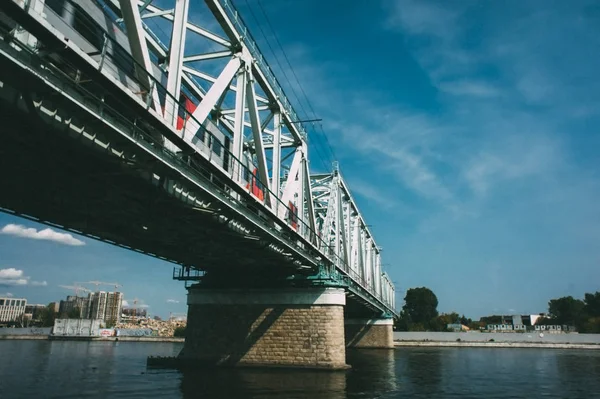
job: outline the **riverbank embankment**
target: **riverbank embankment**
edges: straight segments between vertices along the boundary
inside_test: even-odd
[[[396,348],[403,347],[459,347],[492,348],[535,348],[558,349],[585,349],[600,350],[600,344],[578,344],[566,343],[562,344],[552,343],[515,342],[458,342],[436,341],[396,341],[394,344]]]
[[[561,334],[532,332],[516,333],[458,332],[394,332],[394,342],[396,347],[477,347],[500,348],[545,348],[568,349],[600,349],[600,334],[559,333]]]

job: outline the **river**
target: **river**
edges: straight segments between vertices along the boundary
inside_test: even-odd
[[[404,348],[393,350],[353,350],[348,352],[347,361],[354,368],[345,372],[323,372],[274,369],[216,369],[185,371],[147,369],[145,363],[148,355],[172,356],[179,352],[182,343],[80,342],[41,341],[0,341],[0,398],[189,398],[354,398],[571,398],[600,398],[600,351],[592,350],[459,348]]]

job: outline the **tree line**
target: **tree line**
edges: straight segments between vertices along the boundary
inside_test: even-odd
[[[438,303],[437,297],[429,288],[421,287],[408,289],[404,300],[405,302],[399,318],[394,325],[398,331],[447,331],[448,324],[462,324],[473,330],[484,328],[489,324],[500,324],[504,322],[503,316],[490,316],[482,317],[478,322],[454,312],[439,314],[437,309]],[[536,324],[575,326],[580,333],[600,333],[600,292],[594,293],[585,293],[583,301],[569,296],[550,300],[548,304],[548,314],[538,320]]]
[[[572,296],[568,296],[550,300],[548,304],[548,317],[541,320],[541,324],[554,324],[575,326],[580,333],[600,333],[600,292],[592,293],[584,293],[584,300],[572,298]]]

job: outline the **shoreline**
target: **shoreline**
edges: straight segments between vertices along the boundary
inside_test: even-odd
[[[428,341],[406,340],[404,341],[394,341],[395,348],[408,347],[463,347],[496,348],[536,348],[559,349],[593,349],[600,350],[600,344],[586,343],[564,343],[542,342],[487,342],[463,341],[459,342],[445,341]]]
[[[185,339],[178,337],[142,337],[130,336],[110,337],[88,336],[63,336],[41,335],[0,335],[0,341],[5,340],[38,340],[61,341],[91,341],[136,342],[164,342],[183,343]]]

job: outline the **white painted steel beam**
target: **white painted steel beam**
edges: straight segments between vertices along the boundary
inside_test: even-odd
[[[265,205],[271,206],[270,191],[268,190],[269,182],[265,152],[263,145],[262,132],[260,119],[256,101],[254,83],[251,73],[249,73],[247,77],[246,88],[246,95],[248,110],[250,118],[255,150],[255,154],[257,158],[259,176],[264,188],[268,189],[264,191],[265,197]]]
[[[275,195],[279,196],[280,190],[280,177],[281,169],[280,171],[281,153],[281,116],[280,112],[274,112],[273,115],[274,130],[272,150],[272,169],[271,190]]]
[[[189,6],[189,0],[176,0],[175,11],[171,40],[169,60],[168,78],[167,83],[167,91],[172,97],[167,96],[165,110],[165,118],[170,121],[173,126],[177,126],[178,105],[182,76],[182,68],[184,60],[184,53],[186,38],[186,24],[188,16]]]
[[[231,43],[225,39],[197,25],[192,22],[188,21],[186,24],[186,28],[193,32],[198,34],[208,39],[225,47],[230,47]],[[145,8],[152,14],[156,14],[153,16],[159,16],[170,21],[173,21],[173,10],[164,10],[160,8],[150,4]],[[143,0],[138,0],[138,5],[142,5],[146,2]],[[119,0],[113,0],[113,4],[114,3]]]
[[[241,61],[239,57],[234,57],[229,62],[205,96],[192,115],[193,118],[187,123],[184,134],[184,140],[190,140],[200,127],[198,123],[202,124],[206,119],[214,107],[224,91],[229,85],[231,81],[237,72],[241,65]]]
[[[303,195],[305,196],[307,205],[308,225],[310,229],[310,235],[309,240],[314,244],[316,244],[316,234],[317,230],[316,225],[316,220],[314,208],[312,188],[310,182],[310,175],[309,170],[308,159],[304,156],[303,161],[304,191]]]
[[[137,5],[132,0],[120,0],[119,2],[122,14],[126,27],[128,37],[133,58],[138,64],[136,67],[136,73],[140,81],[146,86],[147,96],[150,96],[150,102],[157,114],[162,115],[161,105],[155,83],[152,77],[152,64],[150,58],[140,15]],[[143,68],[143,71],[139,66],[140,64]]]
[[[236,104],[235,122],[233,128],[233,145],[232,150],[234,157],[241,161],[242,157],[244,140],[244,132],[245,106],[246,75],[246,71],[242,69],[238,72],[237,77]],[[237,178],[238,182],[241,182],[241,177],[243,172],[241,169],[241,165],[238,165]]]
[[[226,50],[228,51],[222,51],[203,54],[192,55],[184,58],[182,62],[191,62],[207,60],[214,59],[224,58],[229,57],[233,55],[232,51]]]

